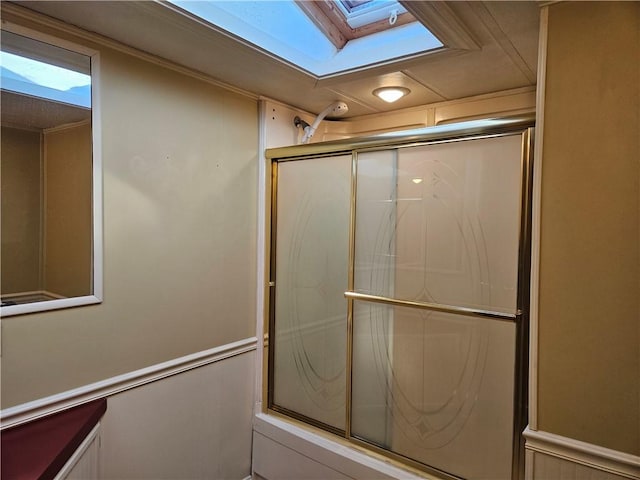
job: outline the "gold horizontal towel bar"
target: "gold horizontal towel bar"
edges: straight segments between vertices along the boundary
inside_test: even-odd
[[[434,311],[468,316],[488,318],[507,321],[516,321],[521,314],[519,310],[514,313],[505,313],[464,307],[413,301],[395,299],[387,297],[360,293],[356,292],[348,291],[343,294],[348,299],[359,300],[390,305],[424,309]]]

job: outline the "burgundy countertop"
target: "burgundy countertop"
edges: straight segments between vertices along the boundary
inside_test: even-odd
[[[52,480],[98,422],[106,410],[107,399],[100,399],[21,425],[4,430],[0,433],[1,447],[1,460],[0,475],[3,480]]]

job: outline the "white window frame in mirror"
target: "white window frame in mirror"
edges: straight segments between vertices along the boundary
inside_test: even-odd
[[[102,181],[102,161],[99,82],[100,78],[100,55],[99,51],[47,34],[29,28],[3,21],[1,29],[11,33],[23,36],[85,55],[90,58],[91,74],[91,111],[92,133],[92,260],[92,294],[88,295],[0,307],[0,316],[4,317],[55,310],[101,303],[103,299],[103,204]]]

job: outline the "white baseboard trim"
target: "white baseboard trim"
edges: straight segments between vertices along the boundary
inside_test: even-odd
[[[530,430],[528,426],[523,433],[526,440],[525,449],[529,452],[535,452],[555,457],[626,478],[636,479],[640,478],[640,456],[625,453],[547,432]]]
[[[96,399],[106,397],[200,367],[257,349],[257,337],[251,337],[203,351],[181,357],[165,362],[117,376],[30,402],[4,409],[0,411],[0,430],[18,425],[89,402]]]

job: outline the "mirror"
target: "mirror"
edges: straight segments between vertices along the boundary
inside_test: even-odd
[[[98,58],[94,52],[81,52],[66,43],[35,35],[18,28],[5,30],[3,25],[0,47],[1,155],[1,204],[0,257],[2,316],[82,305],[101,301],[100,259],[100,171],[97,154],[94,116],[95,106],[92,97],[92,68]]]

